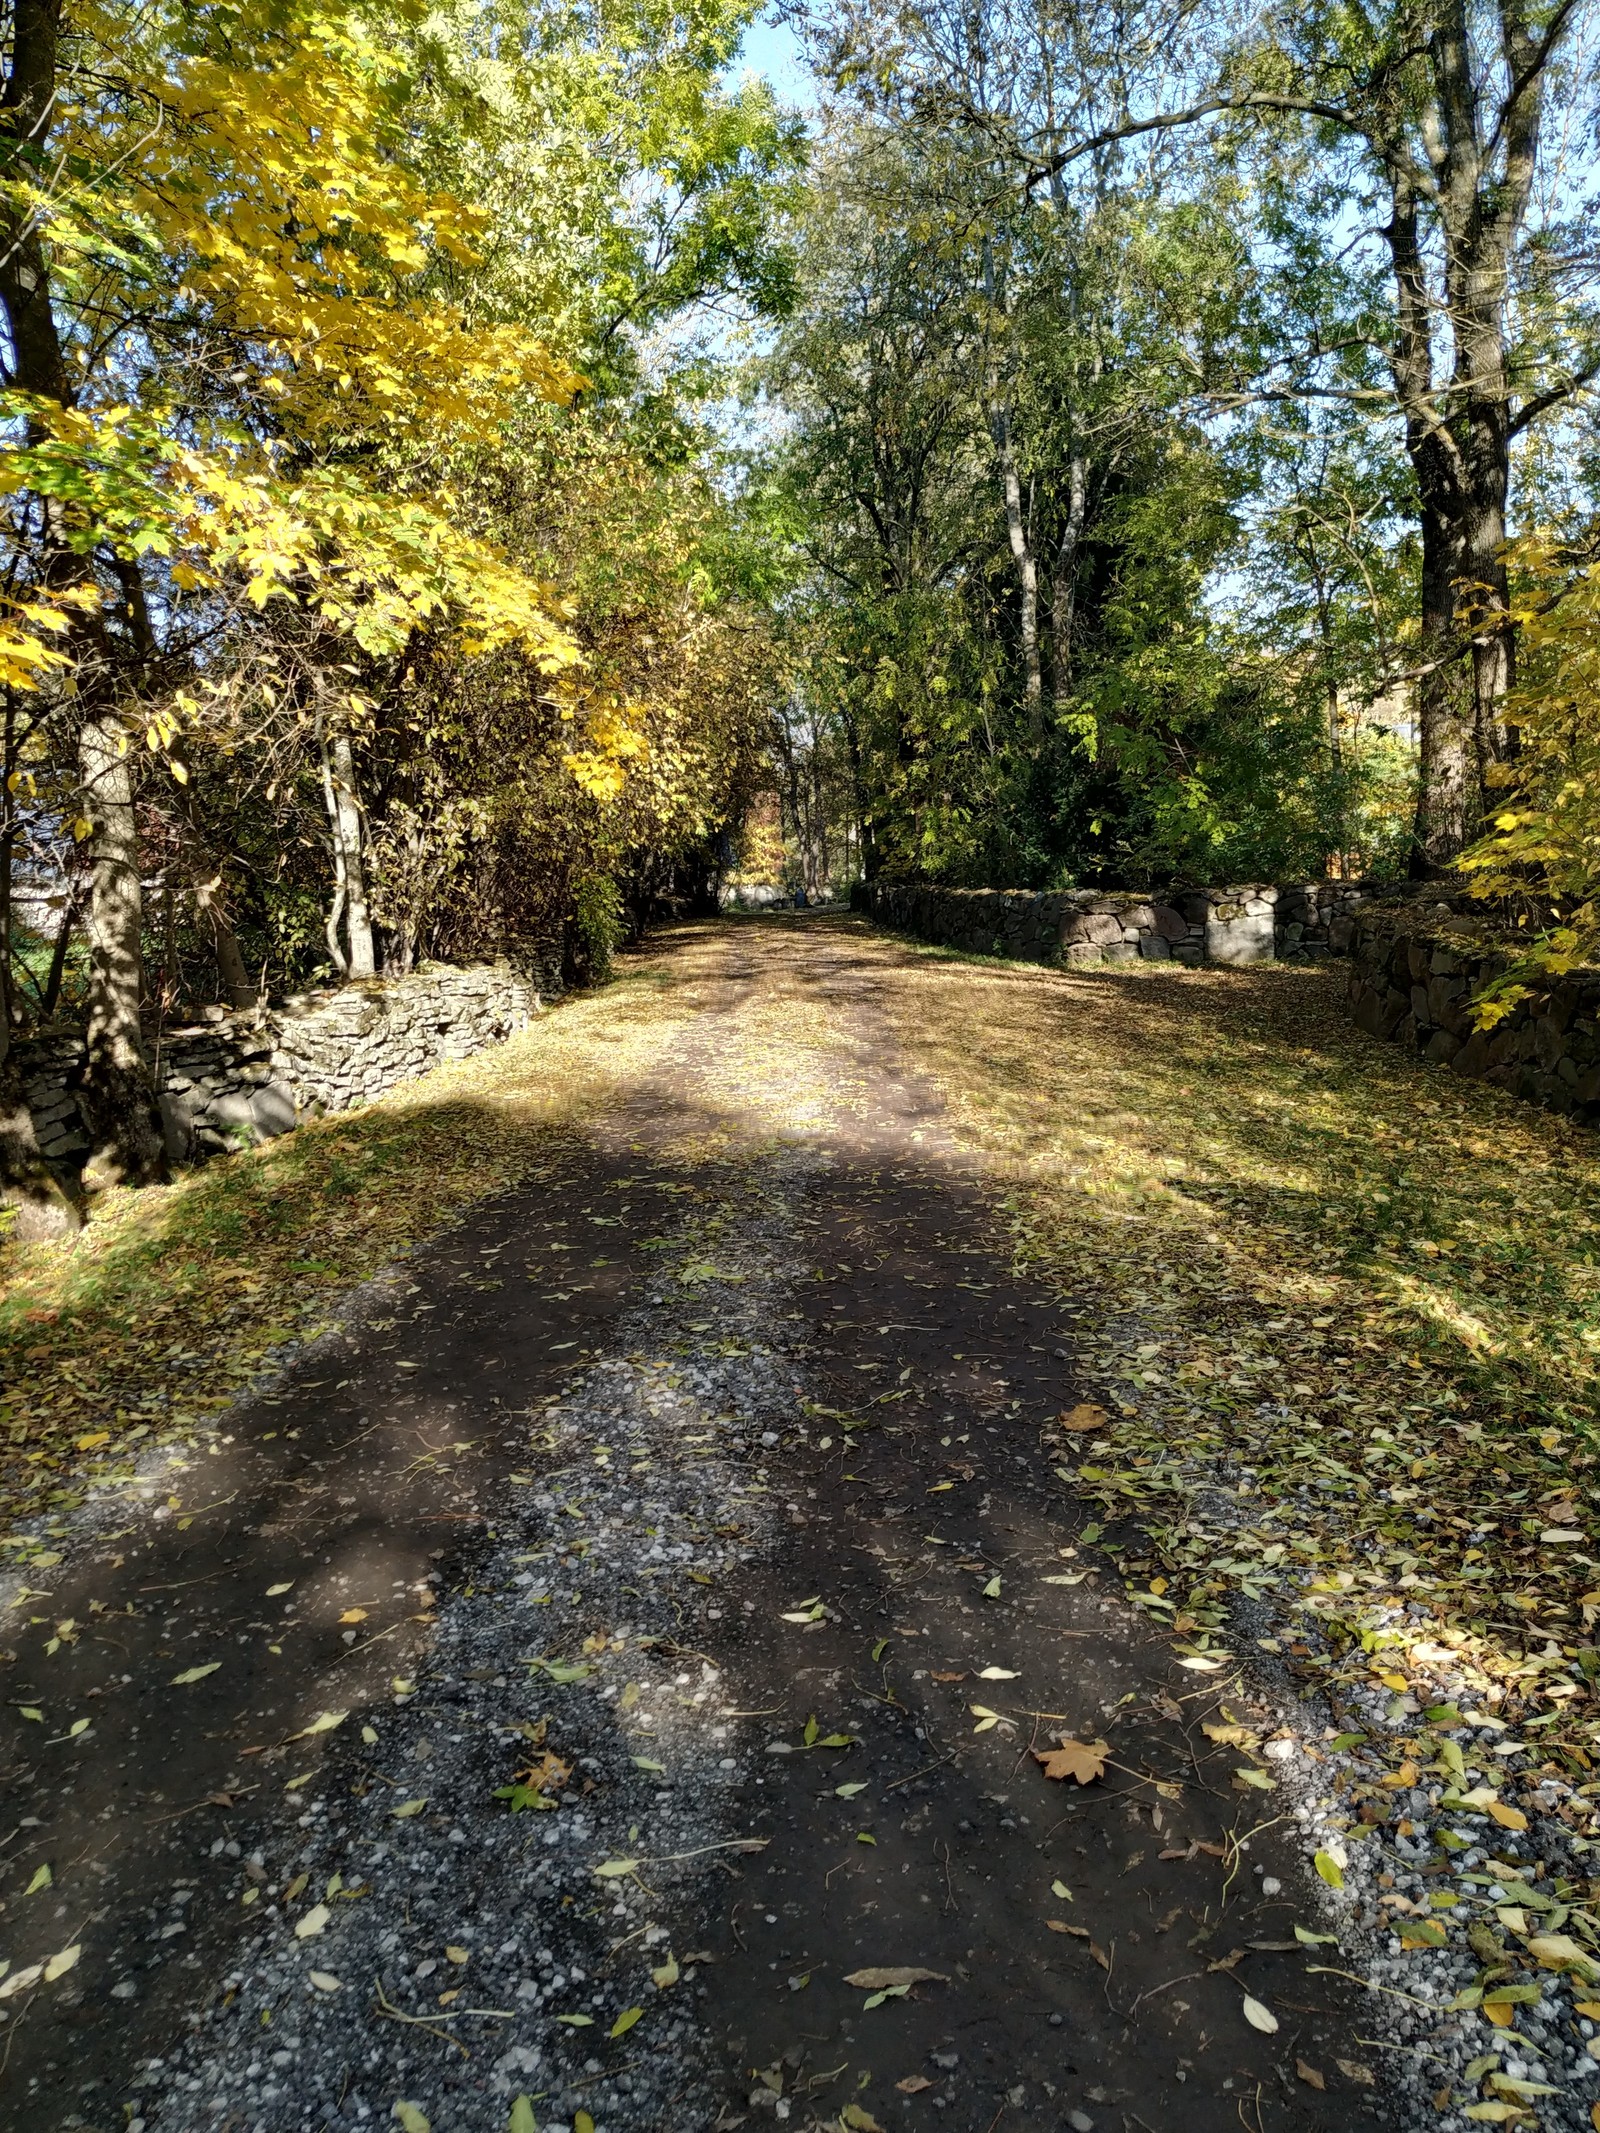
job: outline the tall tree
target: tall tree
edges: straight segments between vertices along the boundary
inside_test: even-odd
[[[1023,196],[1038,193],[1164,137],[1211,122],[1234,154],[1254,159],[1267,189],[1291,186],[1319,197],[1320,217],[1304,216],[1289,262],[1318,282],[1329,254],[1360,247],[1365,224],[1386,258],[1387,301],[1334,317],[1314,300],[1263,353],[1253,389],[1326,398],[1397,423],[1412,468],[1421,551],[1416,674],[1420,752],[1413,863],[1422,871],[1451,862],[1480,821],[1487,770],[1506,745],[1500,708],[1514,668],[1504,552],[1518,441],[1569,407],[1600,378],[1600,321],[1580,159],[1600,106],[1600,77],[1582,56],[1591,0],[1394,0],[1364,11],[1323,3],[1273,16],[1200,16],[1185,0],[1129,11],[1097,0],[983,0],[978,8],[844,2],[818,29],[836,79],[919,122],[979,139]]]

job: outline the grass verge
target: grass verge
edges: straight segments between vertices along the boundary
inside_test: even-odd
[[[1265,1644],[1334,1696],[1356,1684],[1386,1700],[1393,1759],[1452,1764],[1442,1738],[1463,1690],[1521,1751],[1497,1761],[1480,1788],[1534,1786],[1552,1769],[1578,1788],[1565,1817],[1588,1827],[1600,1737],[1591,1628],[1600,1612],[1600,1527],[1595,1493],[1600,1342],[1600,1144],[1591,1133],[1357,1033],[1346,1019],[1337,969],[1070,974],[897,947],[884,994],[900,1038],[1011,1179],[1007,1209],[1019,1260],[1056,1283],[1078,1314],[1085,1357],[1105,1388],[1104,1424],[1073,1435],[1077,1486],[1143,1535],[1121,1553],[1133,1598],[1203,1659],[1240,1596],[1278,1611]]]
[[[369,1107],[307,1124],[286,1138],[182,1174],[167,1188],[111,1193],[75,1244],[0,1245],[0,1527],[27,1526],[12,1542],[24,1563],[50,1553],[51,1530],[92,1486],[117,1482],[150,1442],[181,1438],[205,1425],[288,1345],[313,1336],[349,1290],[481,1199],[523,1178],[556,1133],[581,1130],[626,1076],[643,1077],[673,1035],[675,1009],[661,998],[662,971],[649,956],[630,959],[616,984],[559,1005],[517,1038],[405,1084]]]

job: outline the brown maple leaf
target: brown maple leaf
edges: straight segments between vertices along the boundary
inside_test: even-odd
[[[1058,1780],[1073,1778],[1081,1785],[1086,1785],[1104,1776],[1109,1744],[1100,1739],[1090,1743],[1068,1740],[1047,1751],[1034,1751],[1035,1758],[1041,1765],[1047,1778]]]
[[[1091,1403],[1079,1403],[1071,1408],[1062,1410],[1057,1418],[1061,1427],[1069,1431],[1081,1433],[1099,1432],[1109,1424],[1109,1416],[1106,1410]]]

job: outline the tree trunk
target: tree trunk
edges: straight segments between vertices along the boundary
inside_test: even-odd
[[[1418,879],[1446,869],[1465,847],[1481,811],[1472,734],[1472,705],[1460,650],[1456,584],[1459,547],[1441,513],[1423,496],[1420,652],[1423,666],[1417,688],[1419,773],[1411,872]]]
[[[60,928],[54,945],[42,1001],[42,1012],[46,1019],[54,1014],[59,1003],[75,916],[75,903],[69,887],[63,909]]]
[[[197,906],[210,935],[225,999],[235,1008],[249,1008],[258,1005],[258,994],[250,979],[237,938],[229,921],[219,893],[220,880],[214,879],[196,884]]]
[[[97,1181],[144,1182],[163,1174],[163,1143],[139,1031],[139,949],[140,893],[137,842],[124,734],[109,707],[111,677],[102,615],[97,604],[76,615],[64,641],[75,662],[75,695],[81,710],[79,757],[83,813],[96,825],[90,843],[89,926],[91,956],[88,1045],[79,1102],[93,1142],[86,1175]],[[74,397],[53,307],[48,261],[35,222],[13,203],[3,215],[6,242],[0,246],[0,293],[12,341],[12,382],[21,390],[67,407]],[[60,0],[16,0],[12,18],[11,68],[0,104],[0,172],[13,181],[43,163],[55,106]],[[46,503],[39,569],[46,585],[94,587],[93,565],[67,540],[57,507]],[[30,440],[45,433],[30,419]]]
[[[1035,746],[1042,740],[1044,727],[1043,688],[1040,646],[1038,569],[1017,461],[1011,407],[1003,390],[996,344],[999,328],[1010,319],[1002,271],[997,268],[991,239],[982,239],[982,265],[985,293],[992,316],[986,375],[986,415],[1000,476],[1008,542],[1016,569],[1019,591],[1019,639],[1023,665],[1023,695],[1029,735]]]
[[[340,731],[324,746],[323,765],[324,791],[334,850],[336,890],[334,906],[328,922],[329,943],[343,975],[353,980],[375,975],[374,941],[364,875],[361,810],[349,734]],[[336,935],[342,910],[346,946],[341,952]]]
[[[89,847],[87,929],[90,963],[86,1060],[78,1100],[92,1141],[84,1178],[89,1185],[150,1183],[165,1174],[164,1145],[143,1049],[140,1023],[142,906],[138,843],[127,736],[118,719],[104,714],[86,719],[79,736],[79,768],[83,810],[93,824]]]
[[[1082,454],[1074,451],[1069,460],[1068,512],[1057,551],[1051,601],[1051,650],[1052,692],[1058,713],[1064,714],[1070,698],[1076,603],[1077,565],[1087,513],[1087,464]]]

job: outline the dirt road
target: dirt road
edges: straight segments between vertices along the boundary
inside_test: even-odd
[[[1098,1569],[1056,1417],[1094,1395],[1075,1374],[1072,1305],[1014,1281],[993,1222],[994,1185],[896,1051],[861,934],[827,922],[692,929],[651,946],[648,972],[674,1008],[657,1050],[591,1131],[553,1130],[535,1172],[354,1298],[343,1323],[233,1414],[206,1459],[85,1536],[18,1620],[4,1716],[9,1874],[0,2123],[110,2133],[294,2133],[391,2125],[449,2133],[788,2126],[1233,2133],[1389,2124],[1348,1986],[1319,1966],[1314,1891],[1275,1797],[1238,1780],[1228,1724],[1271,1726],[1236,1683],[1220,1720],[1216,1687]],[[1108,1744],[1081,1785],[1040,1759],[1062,1740]]]

